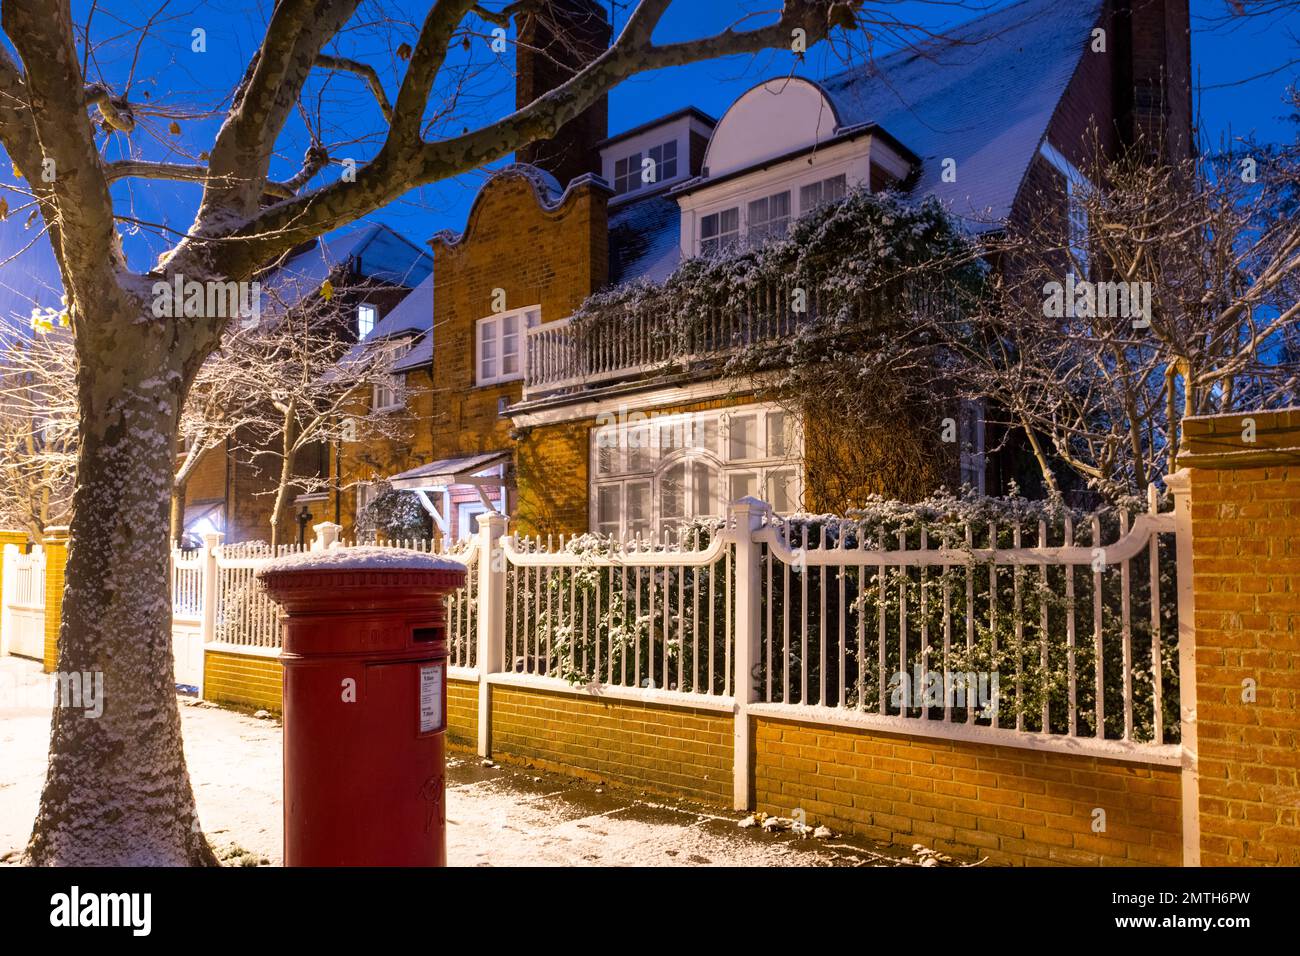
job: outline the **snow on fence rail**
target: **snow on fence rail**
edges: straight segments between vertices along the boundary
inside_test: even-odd
[[[311,546],[283,545],[273,549],[263,543],[219,544],[219,536],[214,536],[209,549],[172,552],[173,620],[178,624],[198,624],[204,618],[209,580],[216,600],[211,623],[211,641],[235,649],[258,653],[273,653],[282,646],[278,607],[255,578],[258,570],[277,557],[298,553]],[[468,585],[448,597],[449,662],[452,666],[473,667],[476,659],[477,602],[475,597],[477,584],[471,574]],[[332,537],[317,544],[333,547],[381,546],[427,553],[452,554],[472,565],[476,553],[474,548],[456,548],[444,539],[426,539],[341,541]]]
[[[1048,520],[968,522],[948,528],[887,530],[866,520],[795,521],[772,519],[758,532],[761,603],[756,679],[758,701],[862,712],[918,723],[964,724],[1042,734],[1159,744],[1177,742],[1179,732],[1176,596],[1173,514],[1158,514],[1153,506],[1134,520],[1127,511],[1092,515],[1081,529],[1069,514],[1055,527]]]
[[[645,541],[614,542],[591,535],[561,541],[557,552],[536,538],[505,537],[506,576],[505,655],[512,671],[585,683],[728,696],[733,693],[732,606],[734,548],[726,535],[699,528],[673,546]]]
[[[1145,509],[1109,509],[1089,516],[1034,503],[968,507],[954,499],[922,506],[885,505],[853,515],[778,517],[752,498],[734,504],[725,523],[689,527],[666,541],[615,541],[592,534],[554,541],[506,534],[505,519],[493,515],[473,538],[453,546],[446,540],[385,542],[389,546],[452,555],[468,566],[467,584],[447,597],[449,661],[460,677],[488,682],[528,681],[559,689],[700,702],[701,706],[797,716],[811,721],[855,722],[922,735],[1027,740],[1167,759],[1179,741],[1178,597],[1173,514],[1160,512],[1152,493]],[[176,617],[204,618],[208,580],[217,599],[205,632],[224,647],[273,654],[281,642],[277,610],[255,579],[256,570],[273,558],[265,546],[216,546],[173,556]]]
[[[1115,743],[1123,748],[1177,744],[1179,733],[1174,515],[1159,512],[1152,494],[1146,513],[1112,510],[1082,517],[1064,511],[1051,521],[1046,511],[943,522],[887,522],[873,516],[778,518],[759,502],[736,505],[725,528],[694,528],[673,543],[615,542],[591,534],[559,543],[503,536],[504,613],[500,616],[503,670],[585,687],[731,698],[812,719],[860,716],[913,732],[950,735],[956,727]]]

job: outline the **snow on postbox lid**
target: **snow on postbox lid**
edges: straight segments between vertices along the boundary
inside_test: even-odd
[[[432,601],[441,607],[440,597],[466,584],[467,572],[465,564],[449,558],[394,548],[361,546],[297,553],[272,560],[258,570],[255,575],[271,596],[289,614],[337,610],[388,610],[397,612],[416,607],[428,607]]]

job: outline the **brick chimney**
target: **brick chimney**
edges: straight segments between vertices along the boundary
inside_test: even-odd
[[[1189,0],[1114,0],[1116,39],[1119,66],[1115,73],[1117,114],[1120,135],[1128,145],[1141,140],[1154,159],[1159,146],[1159,158],[1174,160],[1191,156],[1195,145],[1192,138],[1191,62]]]
[[[537,9],[517,15],[516,104],[521,108],[567,81],[609,47],[611,29],[604,9],[594,0],[548,0]],[[608,106],[606,96],[562,127],[553,139],[534,143],[520,149],[516,155],[519,161],[533,164],[551,173],[563,185],[586,173],[601,173],[601,164],[596,145],[607,136]]]

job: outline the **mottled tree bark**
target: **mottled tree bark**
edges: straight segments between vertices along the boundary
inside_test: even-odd
[[[199,826],[182,748],[171,639],[171,596],[166,568],[169,554],[169,496],[174,466],[172,436],[184,388],[152,321],[141,322],[98,362],[93,354],[84,359],[80,384],[82,437],[57,662],[58,673],[103,675],[102,715],[89,717],[83,708],[55,705],[49,767],[28,852],[31,864],[42,865],[216,865]],[[116,359],[127,352],[136,355],[126,374]]]

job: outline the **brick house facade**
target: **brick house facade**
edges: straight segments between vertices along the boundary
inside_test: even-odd
[[[1088,165],[1094,143],[1106,156],[1141,142],[1170,156],[1187,155],[1191,143],[1189,30],[1186,0],[1028,0],[986,15],[933,42],[925,57],[907,50],[817,81],[797,79],[759,85],[736,100],[719,121],[689,107],[604,139],[604,104],[564,130],[554,145],[530,149],[481,187],[462,234],[436,236],[433,327],[397,369],[433,387],[418,403],[419,433],[407,450],[344,449],[340,461],[344,486],[390,478],[395,487],[421,491],[439,529],[454,538],[473,530],[473,515],[501,501],[522,533],[664,533],[679,518],[721,513],[726,501],[750,493],[769,499],[781,510],[825,508],[811,489],[827,486],[815,469],[834,468],[834,457],[747,384],[706,374],[668,375],[635,360],[584,378],[546,373],[563,321],[591,294],[625,282],[661,282],[684,258],[710,252],[724,238],[760,234],[853,187],[896,187],[916,198],[935,196],[976,232],[1021,218],[1051,216],[1067,230],[1070,186]],[[963,454],[951,456],[949,479],[996,493],[1030,473],[1018,443],[986,430],[977,408],[962,408]],[[648,461],[623,448],[612,468],[599,429],[630,419],[665,421],[708,436],[705,450],[672,448]],[[566,70],[520,46],[518,95],[522,104],[564,78]],[[572,0],[556,7],[583,42],[564,47],[594,55],[605,36],[591,18],[604,15],[589,0]],[[347,528],[354,519],[358,496],[343,491],[339,519]]]

